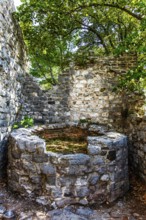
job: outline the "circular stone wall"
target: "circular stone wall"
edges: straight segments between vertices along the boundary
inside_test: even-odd
[[[100,204],[105,202],[109,203],[124,195],[124,193],[129,189],[128,172],[127,139],[124,135],[114,132],[107,132],[101,136],[92,137],[88,136],[87,141],[88,141],[87,154],[83,154],[79,153],[75,154],[69,154],[65,155],[57,153],[47,152],[45,146],[45,141],[32,134],[32,130],[26,129],[19,129],[12,132],[9,139],[8,156],[8,185],[10,189],[30,198],[44,205],[50,205],[55,208],[77,203],[82,205],[93,204]]]

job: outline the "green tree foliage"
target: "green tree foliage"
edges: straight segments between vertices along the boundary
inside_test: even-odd
[[[73,0],[21,0],[22,4],[19,9],[17,14],[21,25],[26,43],[27,44],[31,62],[32,62],[32,69],[31,71],[33,75],[43,78],[43,82],[46,83],[56,84],[56,75],[67,67],[71,60],[75,60],[77,61],[81,60],[88,51],[92,50],[96,55],[121,54],[124,52],[131,53],[137,53],[138,57],[138,65],[135,70],[131,70],[125,78],[121,79],[121,87],[124,86],[131,81],[135,84],[140,81],[144,84],[144,79],[146,75],[145,67],[146,65],[146,60],[145,56],[146,52],[146,1],[142,0]]]

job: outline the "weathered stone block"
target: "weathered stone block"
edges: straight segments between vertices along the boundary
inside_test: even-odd
[[[76,181],[76,177],[75,176],[71,176],[67,175],[69,176],[60,176],[57,180],[58,185],[62,187],[67,187],[71,186],[71,187],[73,191],[73,186],[74,186]]]
[[[33,184],[37,184],[40,185],[41,183],[41,176],[36,175],[38,176],[33,175],[35,176],[30,176],[30,180]]]
[[[32,155],[30,154],[28,154],[28,151],[27,153],[23,153],[21,156],[21,159],[23,159],[29,162],[33,161],[32,160]]]
[[[49,196],[40,196],[36,198],[36,201],[40,204],[46,206],[47,205],[51,205],[51,203],[48,197]]]
[[[94,166],[95,165],[99,165],[100,166],[104,164],[105,162],[103,157],[95,155],[96,156],[91,157],[91,164]],[[93,167],[93,168],[94,168],[95,167]]]
[[[99,145],[100,146],[90,145],[89,143],[87,150],[88,148],[88,154],[94,155],[98,154],[97,155],[101,152],[101,146]]]
[[[101,147],[102,149],[107,148],[111,149],[110,148],[112,147],[112,143],[113,141],[109,138],[106,136],[99,136],[98,138],[93,136],[94,137],[90,136],[92,137],[88,137],[88,143],[92,145],[102,146]]]
[[[68,164],[73,165],[87,165],[90,161],[90,157],[88,155],[82,154],[74,154],[69,155],[64,155],[60,157],[58,161],[59,161],[60,164],[64,164],[64,162],[68,162]]]
[[[66,167],[62,166],[58,168],[57,166],[58,171],[60,174],[64,174],[64,176],[67,175],[67,176],[70,175],[76,175],[74,176],[85,175],[86,173],[90,173],[91,171],[90,167],[88,168],[87,166],[81,165],[67,165],[69,166],[64,166]]]
[[[90,185],[96,185],[100,178],[98,174],[95,175],[95,174],[88,179],[90,180],[88,180]]]
[[[24,160],[20,163],[22,163],[22,167],[23,167],[25,171],[29,172],[36,173],[36,166],[32,163]]]
[[[50,175],[52,176],[47,176],[46,178],[46,182],[48,185],[55,186],[56,184],[56,176],[54,176]]]
[[[20,159],[21,157],[21,151],[20,150],[15,148],[12,152],[12,155],[14,159]]]
[[[41,166],[41,171],[43,174],[50,175],[55,175],[56,172],[55,167],[50,164],[44,164],[42,165]]]
[[[76,180],[75,185],[78,186],[84,186],[88,185],[88,183],[87,176],[83,176],[85,177],[78,177]]]
[[[44,163],[48,162],[48,156],[45,154],[39,155],[35,153],[35,154],[32,155],[32,161],[38,163]]]
[[[90,192],[88,188],[89,187],[82,186],[84,187],[80,187],[78,188],[77,186],[76,190],[77,196],[80,198],[87,197],[88,196]]]
[[[46,189],[49,189],[51,192],[52,199],[58,198],[62,198],[62,192],[60,188],[53,186],[51,186]]]
[[[62,208],[70,204],[72,204],[76,203],[76,200],[72,198],[64,198],[60,200],[56,200],[56,205],[58,208]]]

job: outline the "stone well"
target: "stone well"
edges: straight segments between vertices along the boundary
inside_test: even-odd
[[[100,204],[105,202],[109,203],[124,195],[124,193],[129,189],[128,173],[127,138],[122,134],[115,132],[102,132],[102,136],[87,136],[87,154],[78,153],[76,154],[68,154],[64,155],[59,153],[47,152],[46,149],[44,140],[32,134],[33,129],[27,129],[21,128],[12,132],[9,139],[8,156],[8,184],[9,188],[24,196],[28,197],[44,205],[50,205],[54,208],[63,207],[67,205],[76,203],[84,205],[93,204]],[[98,125],[96,129],[100,129]]]

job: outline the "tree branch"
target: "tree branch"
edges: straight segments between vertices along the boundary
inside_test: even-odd
[[[104,4],[94,3],[90,3],[92,4],[84,5],[80,5],[74,9],[69,11],[68,13],[73,13],[71,12],[79,11],[86,8],[97,7],[105,7],[116,8],[125,12],[131,16],[135,18],[136,18],[136,19],[141,21],[142,20],[142,16],[135,13],[134,13],[125,7],[121,7],[117,4]]]
[[[93,28],[92,27],[85,24],[77,20],[75,21],[79,23],[82,25],[81,29],[85,28],[89,31],[95,34],[99,39],[105,50],[106,54],[110,54],[109,53],[108,49],[101,35]]]

